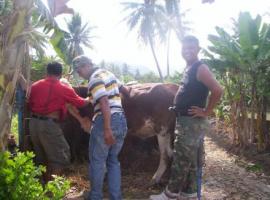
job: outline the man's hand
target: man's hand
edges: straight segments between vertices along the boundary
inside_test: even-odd
[[[80,123],[81,127],[86,133],[90,133],[90,131],[92,124],[91,120],[87,117],[84,117],[80,119]]]
[[[106,144],[110,146],[111,145],[115,144],[115,142],[116,142],[112,132],[111,128],[108,128],[104,130],[104,139]]]
[[[207,117],[209,113],[206,112],[205,109],[201,108],[197,106],[191,106],[191,109],[188,110],[188,114],[192,115],[192,117]]]

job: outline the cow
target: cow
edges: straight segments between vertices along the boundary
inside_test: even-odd
[[[126,86],[128,92],[121,94],[124,111],[127,119],[128,135],[135,136],[142,139],[146,139],[155,136],[157,136],[158,143],[160,154],[159,166],[152,179],[154,183],[159,183],[161,178],[165,171],[172,156],[172,143],[174,132],[176,115],[174,113],[169,111],[168,108],[173,105],[173,99],[178,89],[178,85],[172,84],[149,83],[145,84],[137,84],[129,86]],[[85,134],[82,129],[78,130],[74,130],[79,124],[71,117],[62,124],[63,131],[67,140],[70,145],[72,158],[75,158],[81,155],[87,156],[87,151],[89,135]],[[93,108],[84,108],[80,111],[83,116],[93,117]],[[87,87],[76,87],[75,90],[80,96],[85,97],[87,96]],[[69,123],[71,119],[74,123]],[[77,126],[71,125],[77,123]]]

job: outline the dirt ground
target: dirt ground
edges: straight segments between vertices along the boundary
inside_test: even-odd
[[[270,166],[262,166],[252,162],[248,159],[239,156],[228,151],[229,146],[226,143],[227,137],[224,137],[224,133],[217,134],[213,132],[205,137],[206,163],[204,170],[202,191],[203,197],[202,199],[209,200],[270,200],[270,176],[265,175],[263,169],[270,169]],[[152,151],[154,152],[142,154],[139,159],[132,163],[132,166],[128,165],[124,162],[122,173],[122,181],[123,195],[124,199],[148,199],[149,195],[159,193],[164,189],[166,182],[166,177],[163,181],[163,185],[153,187],[149,187],[150,180],[158,165],[158,151]],[[64,199],[69,200],[75,199],[79,200],[84,198],[77,196],[84,191],[89,191],[89,183],[87,179],[87,163],[84,164],[76,165],[75,164],[67,176],[73,185]],[[104,186],[104,195],[106,199],[108,195],[106,185],[106,184]],[[270,157],[270,155],[265,154],[266,157]],[[266,165],[267,161],[263,164]]]

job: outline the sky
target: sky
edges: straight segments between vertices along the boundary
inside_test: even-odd
[[[131,65],[144,66],[157,73],[155,63],[149,46],[145,46],[138,42],[136,32],[129,32],[126,24],[121,21],[126,15],[120,2],[130,2],[133,0],[70,0],[67,5],[81,14],[83,22],[87,22],[91,26],[97,26],[93,33],[97,38],[93,42],[95,49],[84,49],[86,55],[90,56],[94,62],[98,63],[103,60],[107,62],[124,62]],[[207,34],[215,34],[214,26],[220,26],[230,31],[232,18],[237,18],[240,11],[248,11],[254,16],[257,14],[263,15],[270,10],[270,0],[217,0],[212,4],[202,4],[200,0],[181,0],[181,5],[182,9],[187,11],[184,20],[189,22],[192,29],[191,34],[199,38],[202,48],[208,47]],[[177,71],[181,72],[186,65],[181,57],[181,45],[174,35],[171,40],[170,60],[172,71]],[[166,51],[165,46],[161,44],[156,44],[156,52],[164,75],[166,70]],[[69,15],[60,15],[55,19],[59,22],[60,26],[64,28],[64,19],[70,19]],[[270,21],[269,15],[264,18]],[[143,2],[143,0],[138,0],[135,2]]]

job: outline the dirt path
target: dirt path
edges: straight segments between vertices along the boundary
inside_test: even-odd
[[[216,144],[211,138],[207,137],[205,139],[206,161],[206,166],[204,170],[203,191],[203,199],[212,200],[221,200],[225,199],[232,200],[270,200],[270,181],[269,177],[261,175],[256,175],[255,173],[247,171],[243,165],[242,167],[237,164],[238,157],[229,154],[223,149],[216,145]]]
[[[245,164],[241,166],[239,164],[240,162],[238,157],[230,154],[216,144],[210,137],[205,137],[206,165],[204,169],[203,184],[203,199],[208,200],[270,200],[270,177],[260,174],[256,174],[245,169],[247,165]],[[150,188],[146,187],[153,174],[156,165],[158,161],[158,155],[153,155],[147,158],[153,161],[152,163],[153,167],[147,167],[143,168],[139,167],[135,169],[123,169],[122,185],[123,189],[123,195],[125,199],[148,199],[149,195],[160,193],[164,187],[154,188]],[[88,190],[87,171],[86,163],[85,165],[79,167],[75,167],[76,173],[70,175],[69,178],[71,181],[73,186],[66,199],[84,199],[82,198],[71,198],[75,194],[83,190]],[[104,191],[106,198],[107,196],[106,185]]]

